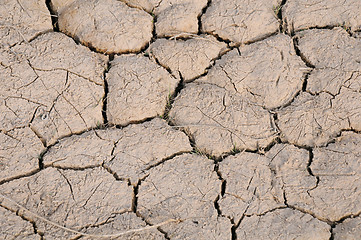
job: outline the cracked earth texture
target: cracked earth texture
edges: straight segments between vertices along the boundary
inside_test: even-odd
[[[40,0],[0,0],[0,239],[222,239],[286,239],[357,240],[361,238],[361,1],[356,0]]]

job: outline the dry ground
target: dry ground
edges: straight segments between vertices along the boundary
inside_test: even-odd
[[[361,0],[54,0],[0,0],[0,239],[231,239],[343,239],[361,239]]]

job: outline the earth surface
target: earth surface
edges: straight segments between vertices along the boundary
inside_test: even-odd
[[[287,239],[352,240],[361,238],[361,0],[54,0],[0,0],[0,239],[230,239]]]

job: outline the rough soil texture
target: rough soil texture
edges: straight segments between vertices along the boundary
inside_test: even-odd
[[[247,0],[212,0],[210,6],[202,17],[202,31],[219,37],[225,40],[231,41],[235,45],[252,42],[256,41],[276,33],[279,28],[279,20],[275,11],[279,7],[281,0],[256,0],[251,2]]]
[[[217,173],[213,171],[214,166],[213,162],[205,157],[188,154],[184,154],[166,162],[162,165],[156,167],[150,171],[149,175],[139,187],[138,202],[138,210],[145,220],[153,224],[175,217],[186,220],[176,226],[166,227],[163,230],[167,232],[169,237],[173,239],[196,239],[199,235],[203,239],[225,239],[230,238],[230,231],[231,225],[227,218],[218,216],[214,207],[214,203],[221,189],[221,182],[218,178]]]
[[[271,0],[89,0],[2,0],[0,4],[0,239],[147,239],[168,240],[199,239],[203,240],[276,239],[358,240],[361,236],[361,36],[361,2],[357,0]]]
[[[335,240],[347,239],[348,240],[356,240],[361,234],[361,220],[358,218],[354,218],[356,219],[347,219],[342,223],[335,227],[334,232]]]
[[[12,46],[17,43],[23,41],[27,42],[33,39],[40,34],[49,31],[53,31],[52,22],[50,16],[51,15],[46,6],[45,1],[41,0],[29,0],[25,1],[13,0],[1,0],[0,17],[0,36],[1,40],[0,45],[1,48],[9,46]]]
[[[128,7],[126,4],[116,0],[105,0],[101,1],[95,0],[77,0],[63,7],[59,13],[59,29],[63,32],[75,38],[85,45],[94,48],[98,51],[108,53],[116,53],[135,52],[141,50],[151,40],[153,27],[152,20],[152,16],[138,9]]]
[[[53,144],[58,138],[94,127],[103,122],[103,118],[101,112],[103,104],[104,89],[102,76],[106,66],[106,57],[93,52],[83,46],[79,46],[71,39],[60,33],[46,33],[35,39],[30,43],[21,43],[1,52],[1,64],[0,75],[3,80],[0,90],[1,110],[0,117],[1,121],[0,126],[2,130],[7,131],[17,128],[31,127],[34,132],[38,135],[45,145]]]
[[[109,122],[120,125],[126,125],[132,122],[137,122],[158,116],[164,115],[165,107],[173,94],[178,84],[179,80],[174,77],[163,68],[147,57],[139,55],[123,55],[116,58],[111,62],[111,67],[106,77],[108,83],[109,93],[107,97],[108,101],[107,108],[107,114]]]
[[[3,239],[16,239],[34,239],[39,240],[41,239],[39,235],[34,234],[34,230],[32,225],[31,223],[26,221],[20,217],[13,214],[5,208],[1,207],[0,209],[0,213],[2,217],[2,219],[6,219],[6,221],[1,221],[0,226],[0,237]]]
[[[317,185],[308,189],[304,199],[301,199],[292,192],[292,196],[287,197],[288,203],[304,209],[309,212],[312,212],[321,218],[333,221],[337,221],[341,219],[345,216],[357,215],[360,211],[361,203],[361,191],[358,186],[361,184],[359,176],[361,171],[358,167],[361,163],[361,147],[360,149],[361,137],[353,132],[344,132],[340,137],[336,138],[335,143],[330,144],[324,148],[315,148],[313,151],[313,160],[310,166],[310,170],[317,179]],[[337,205],[333,204],[337,201]]]
[[[325,27],[340,26],[342,25],[354,31],[361,30],[361,18],[360,14],[361,8],[361,2],[357,0],[347,0],[343,1],[335,0],[295,0],[293,1],[287,1],[283,8],[284,21],[289,32],[290,31],[297,31],[314,27]]]
[[[302,88],[304,76],[308,70],[306,65],[296,53],[294,49],[292,40],[288,35],[279,34],[263,41],[259,42],[232,50],[221,58],[209,72],[205,77],[200,79],[201,82],[205,82],[217,85],[231,92],[246,97],[250,101],[269,109],[280,107],[289,103]]]
[[[202,35],[201,36],[187,40],[182,41],[182,40],[177,41],[164,39],[158,39],[150,46],[149,51],[153,58],[154,58],[163,66],[171,71],[175,75],[180,74],[184,81],[188,82],[200,76],[206,72],[206,70],[211,64],[214,59],[218,58],[220,54],[227,50],[227,46],[225,43],[217,41],[213,36]]]
[[[187,136],[182,132],[175,130],[168,126],[164,120],[155,119],[139,125],[131,125],[122,129],[95,130],[79,135],[75,135],[62,140],[50,150],[44,157],[44,166],[50,166],[63,168],[80,169],[99,166],[104,166],[118,178],[124,180],[129,179],[131,183],[135,184],[146,175],[146,171],[152,167],[169,158],[182,153],[192,151]]]
[[[318,240],[327,239],[331,236],[330,232],[330,226],[313,218],[309,215],[289,209],[279,209],[261,216],[256,216],[246,217],[237,230],[237,235],[242,239],[313,239]],[[262,229],[262,231],[258,230]]]
[[[190,83],[185,87],[175,101],[169,115],[170,120],[177,126],[183,127],[189,134],[194,141],[199,151],[212,155],[219,156],[233,150],[242,149],[254,150],[267,147],[276,137],[277,131],[270,113],[260,106],[249,102],[246,98],[232,93],[223,88],[209,84]]]
[[[315,29],[303,31],[298,34],[298,46],[303,56],[309,64],[315,66],[308,79],[307,90],[313,94],[317,94],[321,92],[327,92],[333,95],[337,95],[339,93],[342,86],[356,91],[360,89],[361,77],[361,63],[360,59],[361,49],[361,39],[356,39],[349,36],[349,34],[340,28],[336,28],[332,30]],[[326,44],[331,41],[332,41],[332,44]],[[333,56],[338,56],[337,58]]]

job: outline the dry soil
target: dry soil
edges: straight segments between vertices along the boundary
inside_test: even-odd
[[[75,0],[0,0],[0,239],[150,239],[191,240],[284,239],[361,240],[361,0]]]

